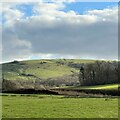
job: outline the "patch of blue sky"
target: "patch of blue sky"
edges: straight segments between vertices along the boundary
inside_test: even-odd
[[[118,2],[73,2],[71,3],[65,3],[65,7],[66,6],[64,10],[66,12],[70,11],[71,10],[72,10],[78,13],[79,14],[84,14],[87,12],[85,11],[91,10],[98,9],[96,10],[101,10],[107,8],[111,8],[117,6],[118,6]]]
[[[2,25],[3,21],[2,17],[2,13],[0,13],[0,25]]]
[[[41,57],[37,56],[30,56],[30,59],[34,60],[39,59],[41,59]]]
[[[23,4],[21,5],[17,5],[16,8],[22,12],[24,13],[24,17],[29,17],[34,15],[33,9],[34,5],[32,4]]]

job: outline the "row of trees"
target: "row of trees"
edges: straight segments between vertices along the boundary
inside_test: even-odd
[[[81,85],[96,85],[105,84],[118,83],[118,77],[120,72],[118,71],[120,71],[119,67],[118,67],[120,63],[116,61],[112,62],[98,61],[94,62],[96,63],[91,63],[81,66],[79,74],[79,80]]]

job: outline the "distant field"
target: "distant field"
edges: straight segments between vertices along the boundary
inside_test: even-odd
[[[2,98],[3,100],[3,118],[117,118],[118,116],[118,99],[116,98],[106,98],[108,99],[102,98],[66,98],[63,96],[45,95],[22,95],[8,94],[4,94]]]
[[[88,86],[74,87],[73,86],[61,87],[63,88],[70,89],[68,88],[73,89],[111,89],[115,90],[118,89],[119,85],[120,86],[119,84],[107,84],[105,85],[100,85],[92,86]]]
[[[106,85],[101,85],[88,87],[82,87],[87,89],[89,88],[90,89],[118,89],[118,86],[120,85],[116,84],[109,84],[111,85],[108,84]]]

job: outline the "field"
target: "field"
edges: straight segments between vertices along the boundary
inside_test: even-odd
[[[106,85],[101,85],[93,86],[87,87],[89,86],[86,87],[82,87],[85,89],[118,89],[119,85],[120,84],[108,84]]]
[[[94,60],[60,59],[55,59],[53,60],[40,60],[20,61],[16,61],[8,63],[6,63],[2,65],[4,81],[3,88],[4,91],[11,91],[22,89],[27,90],[53,90],[55,93],[57,89],[66,89],[61,93],[63,94],[55,95],[44,95],[42,91],[41,93],[43,94],[29,94],[31,93],[27,94],[5,94],[5,92],[2,96],[3,104],[2,102],[3,108],[3,112],[2,114],[3,118],[118,118],[118,99],[119,98],[108,95],[105,92],[105,95],[99,94],[98,91],[102,91],[103,90],[106,92],[110,90],[112,90],[112,92],[116,92],[118,88],[119,84],[112,84],[92,86],[80,86],[78,78],[79,70],[81,65],[89,63],[95,62]],[[86,91],[79,92],[82,90],[86,90],[90,91],[87,93],[83,93]],[[96,91],[98,92],[96,93],[90,93],[91,90]],[[90,98],[88,97],[90,97],[95,97],[94,98]],[[104,97],[109,97],[107,98],[102,98]],[[47,85],[47,87],[45,86],[43,85]],[[58,91],[58,93],[60,92],[62,91]],[[98,97],[100,98],[95,98],[96,97]]]
[[[25,95],[7,94],[3,94],[2,101],[3,99],[3,118],[117,118],[118,116],[118,99],[116,98],[71,98],[63,96],[47,95]]]
[[[102,89],[107,90],[118,90],[118,88],[120,85],[120,84],[106,84],[104,85],[89,86],[78,86],[80,87],[69,86],[65,87],[67,86],[63,87],[60,88],[71,89],[89,89],[98,90]]]

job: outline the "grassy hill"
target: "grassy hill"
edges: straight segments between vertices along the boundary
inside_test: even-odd
[[[16,61],[9,63],[7,63],[3,64],[3,74],[5,79],[10,80],[15,80],[19,79],[23,80],[27,80],[31,77],[35,76],[42,79],[45,79],[59,77],[67,75],[71,75],[71,74],[79,72],[77,71],[80,69],[75,66],[74,68],[75,63],[76,64],[80,64],[94,62],[93,60],[87,60],[67,59],[69,60],[63,59],[56,59],[58,60],[54,59],[56,60],[38,60],[22,61],[20,62]]]
[[[71,86],[69,85],[79,84],[78,75],[81,64],[82,65],[86,63],[90,63],[95,61],[93,60],[74,59],[59,59],[45,60],[41,59],[43,60],[37,60],[19,61],[15,61],[7,63],[2,64],[2,70],[4,81],[3,88],[6,89],[10,89],[29,88],[35,88],[39,89],[39,87],[42,83],[42,85],[51,86],[59,86],[66,85]],[[36,83],[38,84],[35,84]]]
[[[45,86],[60,87],[65,85],[66,86],[76,86],[79,84],[79,80],[78,76],[80,67],[84,64],[96,62],[95,61],[95,60],[74,59],[59,59],[45,60],[41,59],[43,60],[37,60],[19,61],[15,61],[7,63],[2,64],[2,70],[4,80],[3,89],[8,90],[14,90],[23,88],[36,89],[46,89]],[[85,87],[86,86],[78,88],[76,89],[87,89],[85,88],[94,89],[103,89],[107,86],[99,86]],[[112,86],[110,85],[106,88],[116,88],[117,85],[116,84]],[[44,87],[42,86],[40,85],[44,85]],[[75,89],[77,88],[71,87]]]

